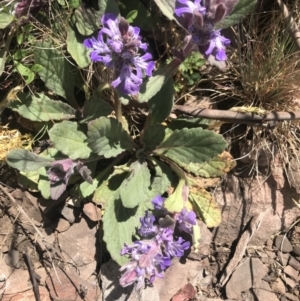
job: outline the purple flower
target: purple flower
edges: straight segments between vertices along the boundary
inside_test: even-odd
[[[189,241],[185,241],[183,238],[179,237],[177,241],[171,241],[165,244],[165,250],[164,250],[167,255],[173,257],[179,257],[183,256],[185,250],[186,250],[190,248],[190,243]]]
[[[156,218],[152,215],[149,215],[148,211],[146,211],[145,217],[140,218],[141,226],[138,232],[141,236],[146,238],[151,237],[157,234],[158,230],[158,227],[154,225],[155,219]]]
[[[181,213],[175,216],[176,221],[177,219],[179,229],[187,233],[192,234],[192,229],[193,225],[196,225],[196,214],[192,211],[188,212],[185,208],[183,209],[182,209]]]
[[[201,0],[195,0],[194,2],[187,0],[178,0],[180,7],[175,9],[175,14],[183,18],[184,25],[190,33],[192,37],[192,41],[197,45],[200,52],[207,57],[211,55],[215,56],[216,60],[221,61],[225,61],[227,58],[225,50],[230,43],[230,40],[222,36],[219,30],[214,30],[214,25],[222,20],[232,9],[236,2],[235,0],[232,0],[233,4],[226,1],[205,1],[205,6],[201,6]]]
[[[77,163],[72,161],[71,159],[64,159],[52,162],[51,167],[47,172],[50,183],[50,184],[54,184],[58,182],[62,182],[66,184],[67,184],[70,177],[74,172],[74,169],[77,165]]]
[[[178,0],[178,2],[187,6],[182,6],[176,9],[175,8],[175,13],[177,16],[181,16],[185,14],[189,14],[196,15],[200,13],[200,14],[204,14],[206,12],[206,8],[200,5],[201,1],[202,0],[195,0],[194,3],[192,1],[186,0]]]
[[[156,210],[160,210],[162,209],[164,204],[165,198],[164,198],[159,195],[157,196],[153,199],[152,198],[152,203],[154,207]]]
[[[126,246],[122,250],[121,254],[128,254],[132,257],[130,262],[121,267],[119,271],[125,271],[119,281],[121,286],[125,287],[137,282],[137,289],[140,289],[144,285],[145,277],[149,278],[150,282],[154,281],[155,277],[163,277],[163,272],[171,263],[170,258],[163,255],[159,246],[155,240],[148,240],[144,241],[135,242],[132,246]]]
[[[112,83],[113,88],[118,88],[124,93],[134,95],[138,93],[141,84],[145,75],[151,76],[154,68],[154,63],[152,60],[151,62],[152,56],[147,50],[147,44],[141,42],[141,37],[139,36],[140,30],[138,27],[133,27],[123,18],[118,18],[116,15],[109,13],[103,15],[101,20],[103,27],[99,32],[97,39],[93,37],[85,40],[84,45],[88,48],[92,49],[90,57],[93,62],[100,62],[114,70],[114,79]],[[142,51],[147,53],[142,55],[138,52]]]
[[[208,55],[212,54],[215,50],[216,54],[216,59],[222,61],[226,60],[227,58],[225,50],[225,46],[227,46],[230,44],[230,40],[222,36],[221,37],[220,30],[216,30],[210,33],[210,43],[208,48],[205,53],[207,55]]]

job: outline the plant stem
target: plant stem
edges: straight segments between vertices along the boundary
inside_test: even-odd
[[[114,91],[114,108],[117,120],[122,124],[123,123],[122,114],[122,107],[119,97],[118,93],[115,89]]]

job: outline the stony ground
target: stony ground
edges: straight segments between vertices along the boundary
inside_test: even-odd
[[[218,228],[209,229],[199,220],[202,235],[197,252],[192,252],[180,261],[175,261],[167,271],[164,279],[158,279],[153,285],[137,293],[132,287],[122,288],[118,285],[119,267],[104,253],[99,233],[101,229],[101,210],[92,203],[79,204],[66,193],[59,202],[45,201],[37,194],[24,191],[17,186],[15,179],[15,173],[4,165],[1,168],[1,181],[13,188],[0,184],[0,249],[1,253],[0,268],[0,300],[11,301],[27,300],[58,301],[83,300],[93,301],[102,300],[189,301],[193,300],[206,301],[233,300],[254,301],[300,300],[300,209],[296,204],[299,197],[297,185],[290,187],[285,177],[280,161],[274,157],[268,177],[261,176],[251,177],[228,175],[214,191],[223,215],[222,223]]]

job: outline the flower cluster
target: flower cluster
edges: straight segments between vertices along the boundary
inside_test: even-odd
[[[219,29],[215,31],[214,25],[219,22],[229,13],[232,8],[233,4],[236,0],[232,1],[226,6],[228,1],[222,0],[214,1],[216,4],[212,4],[213,1],[209,0],[205,0],[205,6],[201,6],[201,0],[195,0],[194,2],[187,0],[178,0],[178,8],[175,9],[175,14],[179,17],[183,17],[183,23],[192,36],[192,40],[197,45],[200,52],[206,56],[213,55],[219,61],[225,61],[227,58],[225,50],[230,43],[230,40],[222,36]]]
[[[128,22],[122,17],[118,18],[115,14],[108,13],[103,15],[101,20],[103,27],[99,32],[97,38],[93,37],[85,40],[84,45],[88,48],[92,49],[90,57],[93,62],[101,62],[106,66],[113,69],[114,73],[114,79],[111,84],[114,88],[118,87],[122,93],[134,95],[139,92],[139,88],[142,83],[144,75],[151,76],[154,68],[154,63],[152,60],[152,55],[147,52],[147,45],[141,42],[141,37],[139,36],[140,28],[130,26]],[[145,51],[144,55],[140,55],[140,50]]]
[[[196,223],[196,214],[192,211],[189,212],[184,208],[180,214],[175,214],[174,219],[172,219],[168,216],[173,222],[169,222],[169,226],[162,226],[163,222],[158,223],[156,217],[147,211],[144,217],[140,218],[141,225],[138,231],[139,235],[145,240],[136,241],[131,245],[125,245],[121,252],[122,255],[127,255],[131,258],[130,262],[121,267],[120,271],[125,271],[120,280],[120,284],[125,287],[137,282],[137,289],[140,289],[144,284],[147,278],[152,284],[156,276],[162,279],[164,270],[171,265],[171,259],[174,257],[179,257],[183,256],[185,250],[190,249],[190,242],[184,240],[181,236],[174,240],[174,227],[178,224],[180,230],[192,234],[192,228]],[[167,211],[163,207],[164,200],[160,195],[152,200],[155,209],[160,211],[161,214],[166,215]]]

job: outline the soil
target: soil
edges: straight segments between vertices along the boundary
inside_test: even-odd
[[[299,200],[298,187],[290,187],[284,173],[284,169],[278,157],[274,156],[268,177],[261,175],[253,177],[237,176],[233,173],[227,175],[214,193],[222,211],[222,224],[214,229],[207,229],[206,225],[200,221],[201,237],[198,250],[190,253],[182,260],[174,261],[171,267],[167,270],[163,279],[156,280],[153,286],[149,286],[137,293],[133,287],[121,288],[118,282],[120,275],[119,266],[105,255],[99,238],[101,211],[95,204],[89,202],[79,207],[69,201],[67,193],[60,202],[44,201],[39,195],[25,191],[18,187],[14,170],[3,164],[0,170],[2,183],[0,187],[0,242],[1,250],[0,273],[0,300],[44,300],[64,301],[75,300],[134,300],[187,301],[191,300],[208,301],[231,300],[266,301],[300,300],[300,208],[295,200]]]

